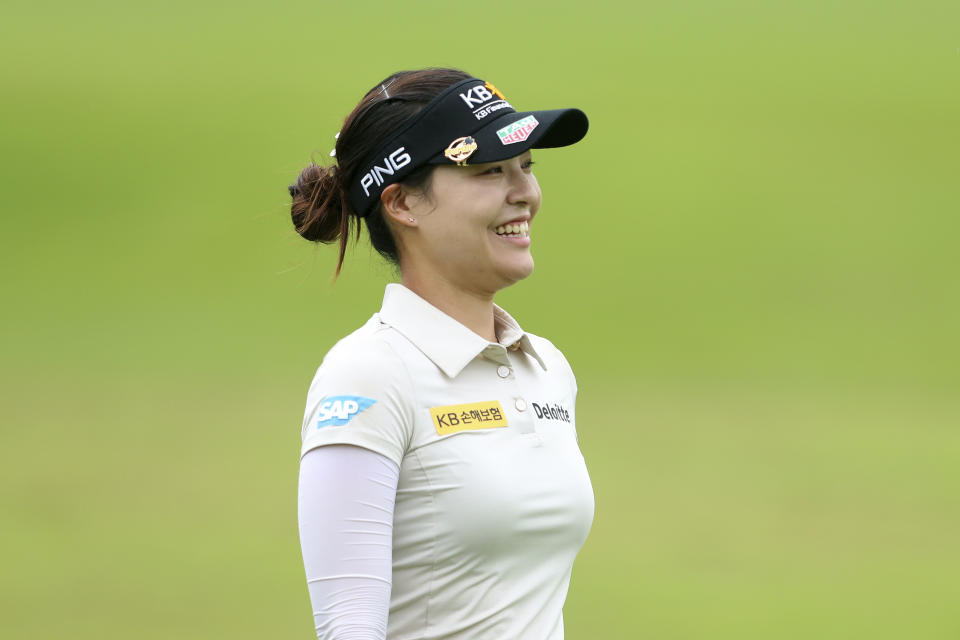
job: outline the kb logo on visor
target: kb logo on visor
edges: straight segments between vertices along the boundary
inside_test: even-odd
[[[477,106],[481,105],[497,96],[501,100],[506,100],[505,96],[491,83],[487,82],[484,85],[473,87],[465,93],[458,94],[466,105],[472,109]]]
[[[503,93],[487,81],[484,85],[475,86],[464,93],[458,94],[465,104],[473,113],[476,120],[481,120],[490,114],[505,108],[511,108]]]

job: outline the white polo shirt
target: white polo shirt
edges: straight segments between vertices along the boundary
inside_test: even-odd
[[[593,490],[575,437],[576,382],[566,359],[548,340],[523,332],[510,315],[495,306],[495,326],[500,343],[490,343],[398,283],[386,287],[382,309],[362,327],[336,344],[328,353],[311,384],[303,426],[301,454],[327,444],[350,444],[373,450],[394,461],[400,468],[393,523],[393,571],[387,637],[392,640],[489,639],[563,639],[562,608],[568,589],[573,562],[590,529],[594,508]]]

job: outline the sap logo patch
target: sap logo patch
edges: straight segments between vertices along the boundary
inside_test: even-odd
[[[359,396],[335,396],[326,399],[319,407],[318,414],[317,428],[329,426],[342,426],[347,424],[354,416],[375,404],[376,400]]]

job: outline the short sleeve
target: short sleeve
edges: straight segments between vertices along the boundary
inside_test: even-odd
[[[383,455],[399,466],[411,440],[413,417],[410,401],[412,390],[405,366],[388,343],[375,335],[353,336],[340,342],[328,353],[316,374],[309,390],[302,431],[301,457],[313,448],[334,444],[356,445]]]

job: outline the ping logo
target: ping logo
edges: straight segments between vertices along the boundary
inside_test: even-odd
[[[509,426],[500,403],[494,400],[467,404],[443,406],[430,408],[431,415],[433,424],[438,435],[446,435],[462,431],[504,427]]]
[[[335,396],[328,398],[320,404],[317,416],[317,428],[329,426],[342,426],[347,424],[354,416],[375,404],[376,400],[359,396]]]
[[[530,115],[500,129],[496,132],[502,144],[505,145],[521,142],[527,139],[532,131],[538,126],[539,122],[534,116]]]
[[[383,167],[375,164],[372,169],[362,176],[361,181],[361,185],[364,189],[365,195],[370,196],[369,188],[375,185],[380,187],[384,182],[384,175],[393,175],[397,171],[411,163],[411,156],[405,152],[405,147],[400,147],[385,157]]]

